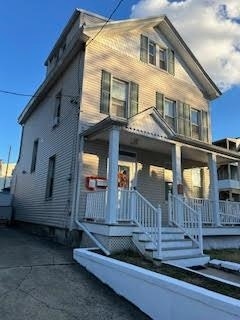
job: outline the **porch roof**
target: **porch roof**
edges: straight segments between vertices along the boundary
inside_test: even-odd
[[[108,141],[108,131],[111,127],[116,126],[120,128],[120,144],[135,149],[139,149],[162,154],[165,156],[164,164],[166,168],[171,166],[171,155],[172,145],[176,144],[180,144],[182,148],[183,167],[187,168],[208,166],[208,154],[213,153],[217,155],[217,165],[240,161],[240,154],[236,152],[208,143],[183,136],[176,133],[171,128],[161,116],[155,107],[151,107],[140,113],[128,119],[124,119],[116,116],[109,116],[82,132],[81,135],[91,140],[101,140]]]

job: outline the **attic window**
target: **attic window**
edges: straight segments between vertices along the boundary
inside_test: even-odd
[[[175,75],[175,57],[174,52],[172,49],[168,48],[169,49],[163,48],[153,41],[146,36],[142,35],[141,34],[140,43],[140,60],[146,63],[148,63],[154,65],[159,68],[167,71],[171,74]]]

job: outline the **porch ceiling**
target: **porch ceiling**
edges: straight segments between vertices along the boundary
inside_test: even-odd
[[[157,158],[158,162],[164,167],[171,170],[172,164],[172,146],[175,142],[170,140],[166,138],[155,138],[144,135],[133,133],[126,130],[122,129],[120,135],[120,145],[123,147],[129,147],[133,151],[137,152],[146,151],[146,150],[150,152],[149,157],[151,157],[153,161]],[[185,169],[197,167],[203,167],[208,165],[208,158],[207,153],[200,150],[195,149],[183,146],[182,149],[182,167]],[[104,141],[108,141],[108,131],[99,132],[94,138],[100,140]]]
[[[118,126],[120,130],[120,143],[122,146],[126,146],[139,153],[141,149],[152,153],[148,156],[152,158],[152,161],[157,158],[157,162],[166,168],[171,168],[172,164],[172,145],[177,144],[182,146],[182,165],[183,169],[198,167],[208,167],[208,156],[211,152],[217,155],[217,165],[220,165],[240,161],[240,154],[235,153],[223,148],[218,147],[201,141],[195,140],[178,135],[172,135],[168,136],[168,134],[154,122],[143,122],[143,119],[136,118],[138,125],[132,123],[129,127],[126,120],[108,117],[104,120],[91,127],[81,134],[91,140],[99,140],[108,141],[109,137],[109,129],[113,126]],[[150,115],[146,118],[152,121]],[[151,108],[145,112],[152,112]],[[159,128],[162,130],[155,130]],[[149,125],[150,129],[146,126]],[[154,131],[152,125],[154,125]],[[141,124],[139,128],[139,123]]]

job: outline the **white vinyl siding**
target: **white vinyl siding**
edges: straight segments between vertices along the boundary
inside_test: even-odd
[[[63,228],[68,227],[72,200],[72,195],[76,154],[76,142],[78,122],[79,105],[71,103],[71,98],[66,95],[77,97],[81,89],[81,79],[79,88],[77,80],[82,73],[83,67],[83,56],[77,56],[55,84],[28,119],[24,125],[24,130],[22,139],[21,156],[14,172],[14,179],[15,183],[14,198],[15,220]],[[56,161],[53,196],[50,202],[45,200],[48,165],[49,158],[55,154],[57,155]],[[62,89],[61,116],[61,124],[53,130],[52,125],[55,103],[55,97]],[[35,139],[39,139],[36,168],[34,174],[29,174],[32,160],[32,147]],[[80,62],[80,74],[78,71],[79,60]]]

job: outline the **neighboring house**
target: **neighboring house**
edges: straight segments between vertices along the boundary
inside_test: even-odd
[[[240,223],[239,212],[232,218],[225,209],[220,211],[218,195],[217,165],[240,161],[240,153],[212,145],[209,103],[221,94],[166,16],[142,19],[111,21],[105,25],[106,19],[83,10],[76,10],[65,28],[46,61],[47,73],[44,81],[19,117],[23,130],[19,160],[15,171],[13,184],[15,219],[39,230],[41,226],[57,237],[68,238],[77,233],[68,230],[82,230],[107,253],[122,249],[137,248],[144,254],[150,254],[161,259],[176,259],[185,265],[204,264],[208,259],[202,253],[202,232],[204,236],[204,246],[233,246],[231,235],[240,236],[239,227],[233,227]],[[232,225],[226,231],[225,224]]]
[[[240,201],[240,170],[239,166],[237,162],[232,162],[234,163],[229,163],[223,164],[218,167],[218,173],[219,193],[219,199],[221,200]],[[240,138],[226,138],[213,142],[213,144],[236,152],[240,152]]]
[[[16,165],[16,163],[4,163],[1,159],[0,161],[0,191],[4,188],[8,188],[10,187],[13,171]]]

